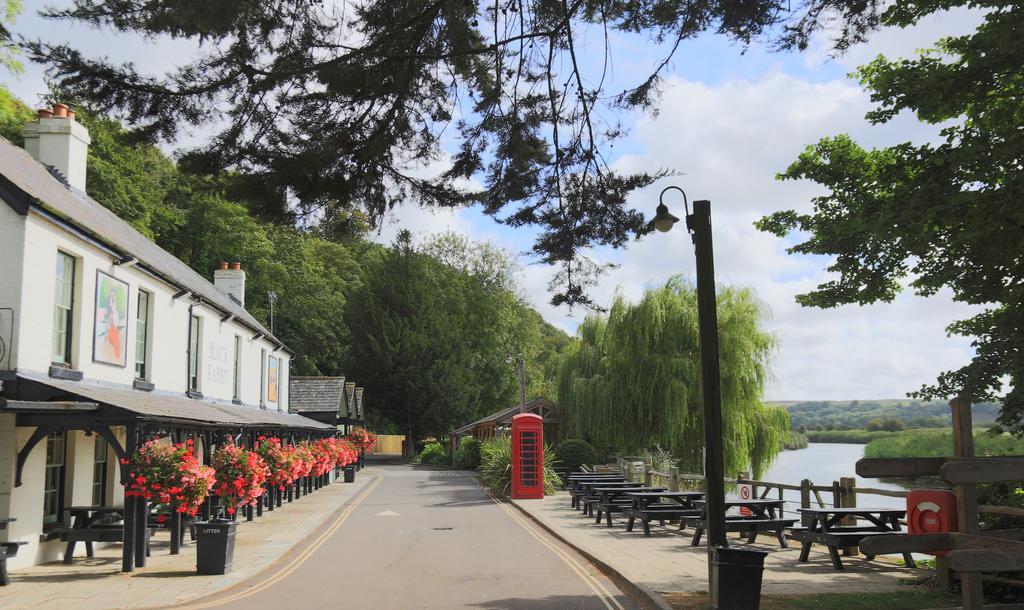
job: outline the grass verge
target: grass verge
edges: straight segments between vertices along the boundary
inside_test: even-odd
[[[927,586],[908,586],[906,590],[875,593],[844,593],[797,595],[762,595],[760,610],[875,610],[882,608],[889,610],[917,610],[933,608],[950,608],[960,606],[959,598],[943,591]],[[662,597],[676,610],[689,610],[706,609],[709,605],[707,593],[682,593],[662,592]]]

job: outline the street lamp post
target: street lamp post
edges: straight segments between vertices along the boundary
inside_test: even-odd
[[[651,224],[659,232],[668,232],[679,219],[669,213],[662,199],[668,190],[677,190],[683,195],[686,212],[686,225],[694,244],[696,264],[696,278],[703,405],[703,429],[705,445],[705,460],[704,467],[706,495],[705,513],[709,560],[709,578],[712,607],[718,608],[718,594],[723,584],[717,581],[714,565],[717,548],[726,548],[723,436],[716,301],[710,207],[710,200],[695,200],[693,214],[689,213],[685,191],[675,186],[669,186],[661,192],[657,213]]]
[[[517,379],[519,387],[519,413],[526,413],[526,391],[525,368],[525,357],[523,353],[518,353],[514,361],[516,367]],[[513,358],[510,353],[505,362],[509,364],[513,364]]]

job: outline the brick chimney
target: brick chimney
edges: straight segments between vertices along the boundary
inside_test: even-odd
[[[241,268],[241,262],[235,262],[229,264],[226,262],[221,262],[219,267],[214,273],[214,285],[237,303],[244,308],[245,302],[245,292],[246,274]]]
[[[85,192],[88,148],[91,140],[87,129],[75,120],[75,114],[67,105],[58,103],[51,109],[38,110],[38,120],[24,125],[23,132],[26,151],[41,163],[54,167],[66,180],[69,185],[80,191]]]

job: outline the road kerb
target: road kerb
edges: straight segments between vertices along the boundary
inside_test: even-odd
[[[648,586],[641,583],[634,582],[627,578],[617,570],[597,557],[573,543],[554,529],[537,518],[515,501],[507,502],[549,534],[578,553],[596,566],[619,587],[627,592],[640,602],[648,610],[673,610],[666,600]]]

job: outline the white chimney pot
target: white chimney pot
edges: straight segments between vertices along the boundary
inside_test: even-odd
[[[23,132],[26,151],[37,160],[46,165],[52,166],[64,176],[70,186],[85,192],[88,149],[91,139],[87,129],[73,118],[65,117],[46,117],[24,125]]]
[[[216,269],[214,272],[214,286],[236,301],[240,305],[244,308],[245,302],[245,291],[246,275],[243,269],[239,269],[230,268],[226,269]]]

